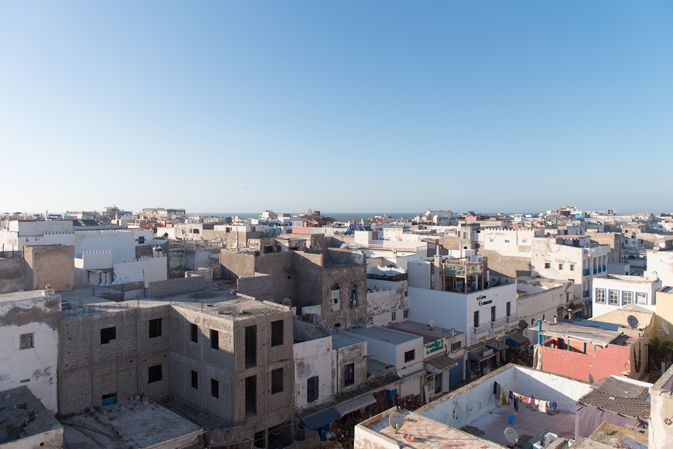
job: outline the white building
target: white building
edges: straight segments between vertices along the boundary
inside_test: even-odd
[[[540,320],[552,320],[556,317],[561,318],[566,318],[568,313],[574,313],[574,311],[564,311],[560,316],[557,311],[566,307],[573,298],[571,287],[574,284],[570,281],[565,281],[539,278],[521,277],[517,279],[517,308],[520,320],[524,320],[528,324],[533,324]],[[572,317],[583,318],[580,312],[577,316]]]
[[[664,286],[673,286],[673,251],[647,251],[646,265],[647,269],[646,276],[649,278],[659,278]]]
[[[551,279],[573,280],[573,295],[576,300],[590,299],[591,295],[592,281],[596,278],[607,276],[607,268],[610,245],[590,244],[590,236],[558,236],[547,238],[534,238],[531,250],[531,275]]]
[[[411,395],[421,395],[422,379],[424,372],[424,343],[422,337],[377,326],[355,326],[343,331],[354,337],[367,342],[367,354],[382,362],[396,367],[398,375],[402,378],[400,396],[405,397]]]
[[[0,295],[0,358],[3,362],[2,376],[0,376],[0,392],[25,385],[38,398],[47,409],[53,413],[58,412],[57,395],[58,391],[57,384],[59,338],[59,330],[61,315],[61,298],[50,290],[19,292]]]
[[[636,304],[656,313],[656,299],[655,292],[662,287],[662,281],[659,279],[649,279],[638,276],[624,276],[610,275],[605,278],[598,278],[594,279],[592,298],[593,316],[597,317],[621,307],[631,304]]]

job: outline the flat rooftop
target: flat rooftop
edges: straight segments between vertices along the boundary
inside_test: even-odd
[[[332,345],[333,349],[338,349],[349,346],[362,343],[363,340],[355,337],[345,332],[341,331],[327,331],[332,337]]]
[[[370,338],[390,343],[395,345],[399,345],[405,343],[415,340],[421,337],[403,332],[378,326],[365,327],[361,327],[352,327],[346,330],[348,332],[356,336],[361,336],[365,338]]]
[[[299,319],[293,319],[293,338],[295,343],[298,343],[315,340],[329,337],[331,335],[325,330],[320,328],[314,324],[303,321]]]
[[[226,319],[237,320],[241,320],[256,316],[275,315],[286,312],[292,313],[290,307],[268,301],[260,301],[238,297],[217,303],[205,304],[184,303],[182,302],[171,304],[174,306],[192,310]]]
[[[30,299],[35,298],[43,298],[54,295],[58,296],[61,293],[56,294],[51,290],[35,290],[33,291],[8,293],[4,294],[0,294],[0,302],[5,302],[18,301]]]
[[[204,432],[202,428],[193,422],[154,402],[144,398],[106,406],[94,408],[85,413],[72,416],[61,420],[65,426],[64,439],[67,447],[73,449],[95,447],[102,447],[114,449],[125,449],[129,447],[151,447],[172,440],[176,443],[170,447],[183,447],[196,442]]]
[[[418,336],[424,337],[424,343],[428,343],[432,341],[444,338],[450,338],[457,337],[465,333],[454,329],[447,329],[436,326],[432,329],[428,324],[424,324],[411,321],[406,321],[386,326],[390,329],[408,333]]]
[[[389,425],[389,416],[396,410],[393,408],[358,424],[356,428],[355,443],[356,447],[390,447],[391,440],[400,447],[405,448],[441,449],[445,448],[478,449],[499,449],[503,447],[490,441],[453,428],[408,410],[398,410],[404,419],[404,424],[398,432]],[[378,444],[367,445],[367,443],[361,444],[363,438],[375,441],[379,439]],[[369,432],[363,432],[361,428],[366,428]],[[375,434],[371,436],[366,434],[371,432]]]
[[[63,427],[25,385],[20,387],[0,392],[0,442],[7,443],[57,429]]]
[[[554,337],[573,340],[603,346],[611,343],[624,334],[618,330],[621,326],[619,324],[579,319],[572,320],[560,320],[556,323],[543,322],[541,325],[541,335],[548,337]],[[527,330],[537,332],[538,326],[530,326]]]

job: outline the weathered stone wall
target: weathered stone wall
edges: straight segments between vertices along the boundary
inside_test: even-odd
[[[14,292],[24,288],[23,267],[24,262],[22,257],[16,257],[14,258],[0,258],[0,294],[2,294]]]
[[[115,393],[119,402],[137,394],[143,394],[158,402],[169,394],[170,376],[169,339],[171,332],[169,314],[170,304],[135,309],[133,301],[119,305],[126,306],[126,310],[70,318],[62,319],[60,326],[61,334],[59,356],[59,411],[63,414],[78,413],[88,408],[101,405],[102,395]],[[161,336],[149,338],[149,320],[161,318]],[[161,364],[162,380],[148,383],[148,368]],[[101,329],[115,327],[116,338],[108,343],[101,344]]]
[[[322,292],[322,279],[321,274],[323,259],[322,254],[314,254],[297,252],[290,254],[294,254],[294,262],[296,277],[294,292],[292,299],[294,305],[301,307],[321,304]]]
[[[75,287],[74,246],[70,245],[48,245],[44,246],[24,246],[24,263],[23,267],[24,281],[24,290],[30,290],[45,289],[47,285],[50,285],[52,290],[59,291],[72,291]]]
[[[531,276],[531,258],[507,256],[506,257],[495,251],[485,250],[480,252],[484,259],[486,265],[486,269],[490,271],[490,275],[491,279],[501,277],[514,278],[520,276]]]
[[[297,272],[294,265],[294,251],[265,254],[254,257],[254,271],[249,277],[254,275],[254,273],[263,273],[271,275],[272,281],[272,287],[271,292],[275,302],[280,302],[285,298],[291,298],[294,302],[295,290],[295,280]]]
[[[362,342],[337,349],[338,370],[337,377],[337,391],[339,394],[350,389],[354,389],[363,384],[367,381],[367,342],[363,341]],[[354,384],[347,387],[345,385],[344,373],[345,365],[354,363]]]
[[[241,277],[249,277],[254,276],[255,270],[255,256],[251,253],[245,253],[222,249],[220,252],[220,262],[222,275],[222,279],[231,280],[235,280]]]
[[[364,322],[367,316],[366,283],[366,266],[365,264],[340,267],[326,268],[321,271],[322,281],[322,303],[323,307],[322,316],[326,324],[329,329],[334,329],[338,323],[340,328],[346,328],[358,322]],[[333,301],[331,295],[332,292],[331,287],[337,283],[340,287],[340,310],[336,311],[333,310]],[[356,290],[356,300],[354,304],[351,303],[350,293],[353,286]]]

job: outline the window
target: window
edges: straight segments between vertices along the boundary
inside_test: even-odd
[[[505,240],[505,243],[510,243],[510,240]]]
[[[509,301],[507,302],[506,303],[506,315],[507,317],[511,316],[511,302]]]
[[[21,334],[20,337],[20,350],[32,348],[34,348],[34,333],[29,333],[27,334]]]
[[[257,347],[256,343],[257,337],[257,325],[245,327],[245,368],[251,368],[256,366],[256,355]]]
[[[550,269],[551,267],[551,263],[547,262],[546,262],[544,266],[545,269]]]
[[[623,293],[622,291],[622,305],[624,306],[632,303],[633,299],[633,293],[624,291]]]
[[[273,347],[283,345],[284,324],[283,320],[279,320],[271,323],[271,334],[272,332],[271,341],[271,346]]]
[[[117,402],[116,397],[116,391],[115,393],[111,393],[102,395],[101,398],[101,405],[103,406],[115,403]]]
[[[271,393],[274,394],[279,393],[283,391],[283,368],[279,368],[271,371],[271,382],[272,386],[271,389]]]
[[[111,341],[116,339],[116,327],[112,327],[108,328],[103,328],[100,332],[101,344],[107,344]]]
[[[357,306],[357,285],[352,283],[349,289],[350,291],[349,296],[351,308]]]
[[[462,348],[462,343],[461,341],[457,341],[459,342],[452,343],[451,347],[451,351],[454,352]]]
[[[210,380],[211,388],[211,396],[217,398],[219,398],[219,381],[211,378]]]
[[[162,319],[160,318],[156,319],[149,320],[149,338],[153,338],[160,337],[162,334],[162,327],[161,329]]]
[[[490,242],[494,242],[494,239],[490,239]]]
[[[196,389],[198,389],[198,372],[193,370],[191,372],[191,386]]]
[[[528,240],[526,239],[522,239],[522,243],[528,243]]]
[[[198,326],[195,324],[190,324],[190,336],[191,342],[198,342]]]
[[[256,376],[250,376],[245,379],[245,413],[246,417],[256,415]]]
[[[210,336],[211,348],[214,349],[218,350],[219,348],[219,332],[215,330],[211,329],[210,332]]]
[[[636,293],[636,303],[642,305],[647,305],[648,303],[647,298],[647,294],[645,293]]]
[[[546,321],[546,317],[543,313],[542,320],[543,322]]]
[[[333,304],[337,304],[339,303],[340,293],[340,287],[338,284],[334,284],[331,288],[331,297],[333,301]]]
[[[571,271],[575,271],[575,266],[574,264],[570,264],[569,268],[570,270]]]
[[[394,321],[396,320],[396,313],[394,310],[391,314],[391,320]]]
[[[615,290],[609,290],[609,304],[612,305],[618,305],[619,303],[619,291]]]
[[[319,376],[315,376],[307,379],[307,402],[313,402],[319,398]]]
[[[350,386],[354,384],[354,363],[351,363],[344,366],[344,386],[346,387]]]
[[[442,389],[442,373],[440,372],[440,373],[435,375],[434,383],[435,385],[435,392],[436,394],[441,393]]]
[[[535,323],[535,319],[533,318],[531,318],[531,325],[534,325]]]
[[[479,326],[479,311],[475,311],[474,314],[474,320],[473,324],[475,328]]]
[[[409,317],[409,311],[408,309],[403,311],[403,315],[404,319],[408,319]]]
[[[596,289],[596,300],[595,302],[599,304],[605,304],[605,289]]]
[[[496,321],[496,306],[492,306],[491,309],[491,321],[494,322]]]
[[[150,383],[157,382],[162,380],[162,367],[161,365],[157,365],[148,368],[148,383]]]
[[[558,267],[559,270],[563,270],[564,268],[564,264],[559,264]]]
[[[411,350],[404,353],[405,360],[405,364],[406,363],[413,361],[415,358],[415,350]]]

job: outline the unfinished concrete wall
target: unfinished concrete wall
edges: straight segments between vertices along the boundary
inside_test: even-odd
[[[502,255],[495,251],[485,250],[480,252],[486,265],[486,269],[490,271],[490,275],[491,279],[499,277],[515,278],[521,276],[531,276],[531,257],[519,257]]]
[[[48,245],[46,246],[24,246],[24,263],[23,267],[24,279],[24,290],[30,290],[45,289],[48,284],[54,291],[72,291],[75,287],[74,245]]]
[[[255,270],[255,257],[253,253],[246,253],[222,249],[220,252],[220,262],[222,275],[222,279],[231,280],[235,280],[241,277],[249,277],[254,276]]]
[[[148,298],[157,298],[201,291],[205,288],[208,278],[204,275],[199,275],[177,279],[169,279],[164,281],[150,282],[148,290]]]
[[[171,309],[171,390],[172,394],[196,407],[209,412],[221,419],[230,427],[234,422],[234,354],[233,321],[178,306]],[[210,379],[219,381],[219,398],[212,397],[210,389]],[[219,349],[212,349],[210,335],[211,329],[218,332]],[[196,324],[198,331],[197,342],[191,341],[191,324]],[[192,386],[192,370],[197,374],[197,388]]]
[[[17,291],[24,288],[23,267],[24,262],[22,256],[21,258],[19,252],[19,257],[5,258],[0,256],[0,294],[9,293]],[[8,256],[11,252],[7,252]]]
[[[254,257],[254,272],[269,274],[272,278],[272,287],[271,292],[275,302],[280,302],[285,298],[291,298],[294,302],[296,279],[296,275],[297,271],[294,264],[294,251],[276,253],[264,254]]]
[[[239,293],[258,298],[264,298],[269,297],[272,291],[272,276],[267,274],[259,273],[255,273],[254,277],[240,278],[237,281],[237,290]]]
[[[157,303],[150,307],[136,308],[134,301],[118,304],[114,307],[97,309],[93,306],[87,309],[66,313],[60,325],[59,394],[59,412],[63,414],[77,413],[94,406],[100,406],[104,395],[114,394],[119,402],[137,394],[143,394],[158,402],[169,394],[170,366],[169,352],[170,320],[170,305]],[[161,335],[150,337],[150,320],[161,319]],[[150,369],[160,365],[161,380],[150,380]],[[103,338],[110,328],[114,328],[114,338],[109,340]]]
[[[61,296],[38,291],[32,292],[20,292],[3,295],[0,304],[0,358],[2,365],[0,372],[0,391],[18,387],[24,385],[54,414],[57,410],[57,380],[59,333],[59,322],[61,318]]]
[[[292,304],[300,307],[311,306],[322,304],[322,282],[321,273],[323,261],[323,254],[315,254],[297,252],[288,254],[294,254],[294,262],[296,277],[294,292],[291,298],[293,302]]]

